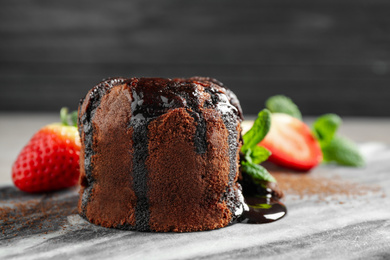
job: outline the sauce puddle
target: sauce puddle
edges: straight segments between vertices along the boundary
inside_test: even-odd
[[[264,183],[256,183],[248,176],[244,172],[243,177],[240,183],[242,187],[243,195],[243,202],[244,207],[243,211],[241,215],[236,221],[237,223],[256,224],[261,224],[270,223],[281,219],[287,215],[287,207],[279,200],[284,196],[282,192],[276,183],[262,182]]]
[[[243,214],[239,217],[237,221],[238,223],[255,224],[263,224],[273,222],[278,220],[284,217],[287,213],[287,209],[285,205],[278,200],[273,198],[270,194],[265,196],[245,196],[245,202],[248,207],[245,207]]]

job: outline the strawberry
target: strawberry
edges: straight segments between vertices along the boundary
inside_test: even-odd
[[[79,164],[80,142],[77,129],[75,126],[77,118],[77,112],[73,112],[73,125],[68,124],[69,116],[65,107],[61,111],[62,123],[56,123],[50,124],[42,128],[36,133],[22,150],[14,163],[12,169],[12,178],[16,187],[25,192],[43,192],[57,190],[73,186],[78,183],[79,175]]]
[[[271,126],[269,133],[266,136],[264,140],[259,143],[259,146],[263,146],[271,151],[272,155],[269,157],[269,161],[287,168],[302,171],[307,171],[318,165],[322,160],[322,152],[319,144],[312,134],[310,128],[300,120],[289,115],[280,113],[272,113]]]

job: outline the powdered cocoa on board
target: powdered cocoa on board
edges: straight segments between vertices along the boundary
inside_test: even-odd
[[[330,176],[329,178],[315,175],[311,173],[300,173],[281,171],[271,171],[271,173],[276,179],[280,188],[284,191],[286,198],[290,195],[295,195],[295,199],[311,198],[315,197],[316,201],[337,201],[341,203],[346,199],[351,199],[366,195],[370,193],[381,193],[381,188],[377,186],[371,186],[359,184],[345,180],[337,176]],[[383,192],[381,196],[386,196]]]
[[[62,228],[66,223],[67,216],[77,213],[77,197],[71,197],[65,200],[58,200],[51,193],[49,198],[48,195],[44,195],[40,198],[24,201],[17,200],[13,201],[7,201],[7,205],[0,205],[0,222],[1,234],[6,238],[17,236],[20,232],[32,234],[37,233],[41,233],[45,234]]]

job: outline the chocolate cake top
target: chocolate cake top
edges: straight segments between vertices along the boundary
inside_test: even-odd
[[[179,78],[168,79],[166,78],[124,78],[118,77],[104,80],[92,89],[90,99],[100,99],[103,93],[110,90],[114,86],[124,84],[131,86],[133,94],[132,111],[133,116],[138,119],[148,119],[157,117],[167,112],[168,110],[183,107],[190,109],[194,112],[198,112],[201,108],[214,108],[218,110],[222,113],[234,113],[239,119],[243,119],[242,111],[238,100],[234,93],[228,89],[220,82],[214,79],[205,77]]]

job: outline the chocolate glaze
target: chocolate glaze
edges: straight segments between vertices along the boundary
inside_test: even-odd
[[[203,154],[207,150],[205,126],[205,122],[201,111],[202,103],[202,96],[197,85],[188,80],[172,79],[174,80],[158,78],[142,78],[138,79],[134,78],[129,80],[133,87],[133,97],[135,101],[132,104],[132,116],[137,119],[146,119],[146,122],[150,122],[150,120],[156,118],[161,115],[172,109],[183,107],[187,108],[189,112],[197,124],[197,128],[195,136],[195,148],[198,154]]]
[[[237,116],[242,120],[244,120],[242,109],[240,105],[239,101],[236,95],[221,82],[213,78],[207,77],[193,77],[189,79],[198,81],[203,82],[213,83],[214,91],[212,92],[219,92],[215,90],[218,89],[228,97],[228,98],[229,103],[236,109],[234,111]]]

